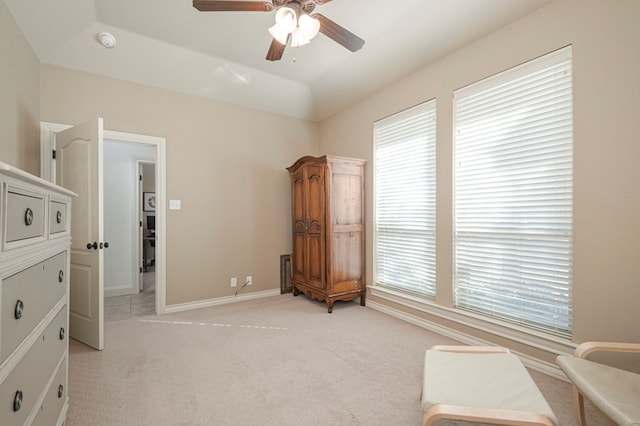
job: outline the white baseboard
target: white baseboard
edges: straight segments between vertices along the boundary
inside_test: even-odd
[[[402,320],[442,335],[468,345],[495,346],[495,344],[441,325],[377,302],[367,299],[366,306],[373,309]],[[512,350],[514,354],[518,355],[524,365],[534,370],[539,371],[552,377],[568,382],[568,378],[563,373],[558,366]]]
[[[280,295],[280,289],[274,289],[265,291],[249,293],[247,294],[235,296],[229,296],[218,298],[199,301],[180,304],[170,305],[166,306],[164,313],[173,313],[191,310],[238,302],[263,298]]]

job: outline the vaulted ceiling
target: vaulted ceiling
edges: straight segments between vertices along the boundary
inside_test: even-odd
[[[354,54],[320,33],[308,45],[298,48],[287,47],[282,60],[275,62],[264,60],[272,39],[267,30],[274,22],[274,12],[198,12],[189,0],[4,0],[41,62],[168,89],[242,106],[315,121],[331,116],[350,104],[418,70],[480,37],[484,36],[538,8],[552,0],[334,0],[315,9],[365,40],[363,48]],[[96,39],[102,31],[115,35],[118,44],[110,49],[103,47]]]

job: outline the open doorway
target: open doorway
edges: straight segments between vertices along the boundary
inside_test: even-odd
[[[165,194],[166,186],[166,143],[164,138],[154,136],[135,134],[106,130],[102,131],[102,120],[99,118],[100,134],[99,162],[102,166],[103,160],[102,148],[104,139],[122,143],[155,148],[155,155],[151,154],[155,167],[155,198],[158,208],[155,215],[155,224],[156,232],[160,238],[156,237],[154,250],[155,268],[155,314],[165,314],[166,304],[166,241],[164,237],[166,228],[165,212],[164,207],[166,198]],[[41,177],[54,183],[56,182],[56,135],[60,132],[70,129],[74,126],[64,124],[41,122]],[[96,312],[100,322],[104,322],[104,314],[103,303],[104,299],[103,274],[100,272],[99,293],[99,304]],[[104,216],[108,216],[110,212],[110,206],[103,205]],[[102,204],[102,183],[100,183],[99,196],[101,206]],[[102,168],[100,165],[99,182],[103,181]],[[102,229],[103,219],[99,217],[100,229]],[[131,238],[136,238],[136,232],[131,231]],[[75,300],[79,296],[74,296],[72,290],[71,301]],[[128,175],[134,176],[133,167]],[[132,208],[131,215],[137,214]],[[116,248],[112,245],[110,251]],[[105,236],[107,241],[110,236]],[[133,257],[137,258],[137,254]]]
[[[155,167],[156,147],[107,139],[105,137],[103,166],[104,182],[104,204],[109,213],[104,215],[104,233],[109,237],[110,247],[119,249],[104,251],[104,318],[106,322],[156,314],[155,291],[156,287],[155,272],[156,208]]]
[[[138,256],[138,261],[140,268],[138,293],[132,301],[132,316],[144,316],[154,312],[154,299],[156,278],[156,241],[157,235],[155,218],[156,213],[155,182],[155,162],[138,160],[137,167],[139,179],[138,184],[138,200],[140,200],[138,211],[138,216],[140,220],[138,245],[140,249]]]

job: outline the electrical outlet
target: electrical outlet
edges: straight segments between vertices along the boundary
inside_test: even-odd
[[[230,281],[230,287],[237,287],[237,277],[232,277]]]
[[[247,286],[251,286],[252,284],[252,276],[246,276],[245,282]]]

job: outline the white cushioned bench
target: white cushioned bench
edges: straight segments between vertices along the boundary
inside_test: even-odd
[[[472,421],[506,425],[543,425],[550,426],[559,424],[556,417],[519,358],[504,348],[496,347],[461,346],[435,346],[426,351],[423,380],[422,406],[425,413],[424,426],[430,425],[436,420],[445,418],[455,420]]]

